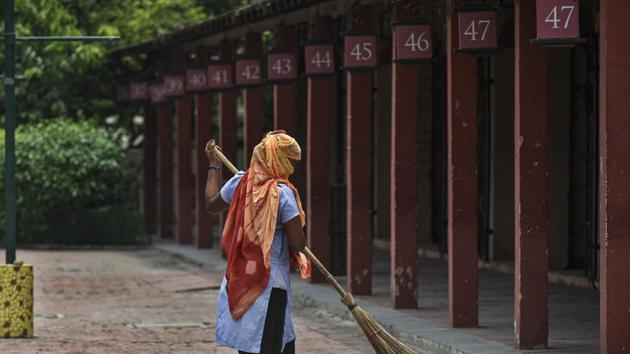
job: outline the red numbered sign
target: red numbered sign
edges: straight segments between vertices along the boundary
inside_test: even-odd
[[[396,41],[394,60],[415,60],[430,59],[433,55],[432,32],[430,25],[399,25],[394,28]]]
[[[153,103],[157,103],[164,102],[166,99],[165,93],[165,89],[162,83],[157,84],[149,85],[148,90],[151,102]]]
[[[277,80],[293,80],[297,78],[297,66],[296,57],[294,53],[269,53],[267,57],[267,78],[272,81]]]
[[[148,98],[147,83],[143,82],[137,82],[133,83],[130,83],[129,92],[130,99],[136,101],[142,100],[146,100]]]
[[[209,89],[224,89],[233,86],[232,68],[231,65],[225,64],[212,64],[207,68],[208,86]]]
[[[239,85],[257,85],[262,84],[261,61],[258,59],[238,59],[235,64],[236,84]]]
[[[497,49],[497,27],[496,23],[497,15],[496,11],[467,11],[458,13],[459,37],[459,50],[491,49]]]
[[[207,71],[204,69],[188,69],[186,72],[186,90],[193,92],[198,91],[202,91],[207,89]]]
[[[167,97],[171,97],[182,96],[185,94],[185,82],[184,76],[178,75],[166,75],[163,82],[164,88],[164,92]]]
[[[376,47],[376,37],[373,35],[349,35],[344,37],[344,66],[347,68],[372,68],[376,67],[376,54],[377,56]]]
[[[537,39],[557,39],[580,38],[579,27],[579,0],[537,0]]]
[[[335,74],[335,67],[334,48],[332,44],[312,44],[305,46],[304,50],[305,56],[305,70],[306,74]]]

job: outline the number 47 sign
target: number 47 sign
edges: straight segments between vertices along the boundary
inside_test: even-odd
[[[458,13],[459,39],[459,50],[465,51],[486,50],[492,50],[497,49],[497,11],[463,11]]]
[[[565,39],[572,39],[579,38],[579,0],[537,0],[537,39],[542,40]]]

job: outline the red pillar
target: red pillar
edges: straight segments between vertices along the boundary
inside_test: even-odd
[[[600,14],[600,118],[600,211],[599,222],[601,242],[600,251],[600,333],[601,353],[627,353],[630,349],[630,283],[628,275],[630,268],[630,106],[628,104],[628,92],[630,92],[630,72],[628,68],[630,61],[630,49],[627,38],[630,31],[630,23],[627,18],[627,1],[617,0],[601,1]]]
[[[391,298],[394,308],[417,308],[417,240],[416,223],[417,186],[416,171],[417,129],[420,109],[419,104],[419,64],[404,64],[393,62],[392,70],[391,167],[390,211],[391,215]],[[406,18],[418,17],[419,13],[417,6],[409,6],[416,1],[410,0],[395,3],[394,12],[394,20],[400,20]],[[396,39],[395,32],[392,47],[395,48]]]
[[[160,212],[159,216],[160,220],[159,235],[162,238],[169,238],[173,237],[173,223],[174,219],[173,208],[173,109],[171,101],[158,104],[159,136],[159,196]]]
[[[249,165],[253,148],[260,142],[263,137],[265,125],[264,104],[263,87],[256,87],[254,88],[247,88],[243,90],[244,116],[244,152],[245,164]],[[260,34],[248,33],[245,39],[245,54],[259,57],[263,54],[262,41]]]
[[[150,235],[156,234],[157,228],[157,141],[158,125],[156,107],[150,103],[146,103],[144,109],[144,131],[143,152],[144,156],[143,161],[143,173],[144,180],[143,184],[144,190],[144,197],[143,201],[144,207],[145,232]]]
[[[205,205],[205,188],[207,177],[208,160],[205,154],[205,146],[208,140],[212,139],[212,111],[213,93],[200,94],[196,96],[195,135],[196,141],[196,174],[195,172],[197,190],[196,191],[196,247],[202,249],[213,248],[212,232],[213,222],[211,215],[207,211]]]
[[[515,329],[517,348],[530,349],[547,346],[548,328],[547,303],[547,277],[548,259],[547,255],[548,231],[548,147],[547,58],[546,48],[530,44],[530,40],[536,37],[536,4],[532,1],[519,0],[515,7],[515,193]]]
[[[177,239],[180,244],[192,244],[192,210],[193,206],[192,197],[193,184],[191,162],[191,131],[192,109],[193,100],[191,96],[185,96],[176,100],[176,137],[177,159],[177,232]]]
[[[290,82],[273,84],[274,94],[274,129],[282,129],[294,137],[297,132],[296,125],[296,105],[297,85],[295,81]],[[294,26],[280,26],[274,34],[275,46],[279,48],[297,50],[297,35]]]
[[[308,245],[327,268],[331,266],[330,210],[329,148],[330,119],[333,115],[333,101],[332,103],[335,76],[312,76],[307,79],[307,143],[306,152],[307,156],[306,181],[307,205],[306,209],[307,217],[307,231]],[[327,17],[318,17],[310,27],[311,38],[321,40],[332,40],[331,20]],[[312,272],[311,283],[321,283],[326,281],[320,272]]]
[[[478,305],[477,204],[478,200],[477,181],[477,93],[477,70],[476,59],[455,53],[458,47],[458,25],[456,13],[450,12],[447,19],[447,83],[448,177],[447,185],[448,207],[448,250],[449,272],[449,319],[452,327],[473,327],[478,325]],[[453,0],[456,7],[466,1],[460,0]]]
[[[220,145],[225,155],[236,163],[238,149],[237,136],[237,90],[226,90],[219,93],[218,101],[219,105],[218,109],[220,128],[219,126]],[[232,60],[232,48],[230,43],[226,42],[221,44],[220,60],[227,62]],[[223,175],[225,179],[231,178],[230,172],[224,172]]]
[[[348,285],[351,292],[358,295],[369,295],[372,291],[372,133],[373,111],[373,89],[374,83],[372,71],[348,71],[346,75],[347,139],[346,166],[347,230],[347,263]],[[351,15],[352,29],[364,28],[369,30],[372,23],[372,8],[367,6],[359,6],[354,9]]]

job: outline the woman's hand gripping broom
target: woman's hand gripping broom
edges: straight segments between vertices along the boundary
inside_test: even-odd
[[[395,338],[388,332],[367,312],[357,305],[352,295],[342,287],[311,251],[307,246],[302,252],[306,255],[319,271],[325,276],[328,281],[337,291],[341,297],[341,302],[346,305],[365,334],[368,338],[376,353],[381,354],[415,354],[416,352]],[[235,174],[239,171],[225,156],[219,149],[215,147],[214,153],[231,172]]]

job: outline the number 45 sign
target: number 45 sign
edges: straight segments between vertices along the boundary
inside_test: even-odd
[[[377,53],[376,50],[376,37],[373,35],[346,35],[344,38],[344,66],[349,69],[356,68],[375,68],[377,63],[376,58]]]

